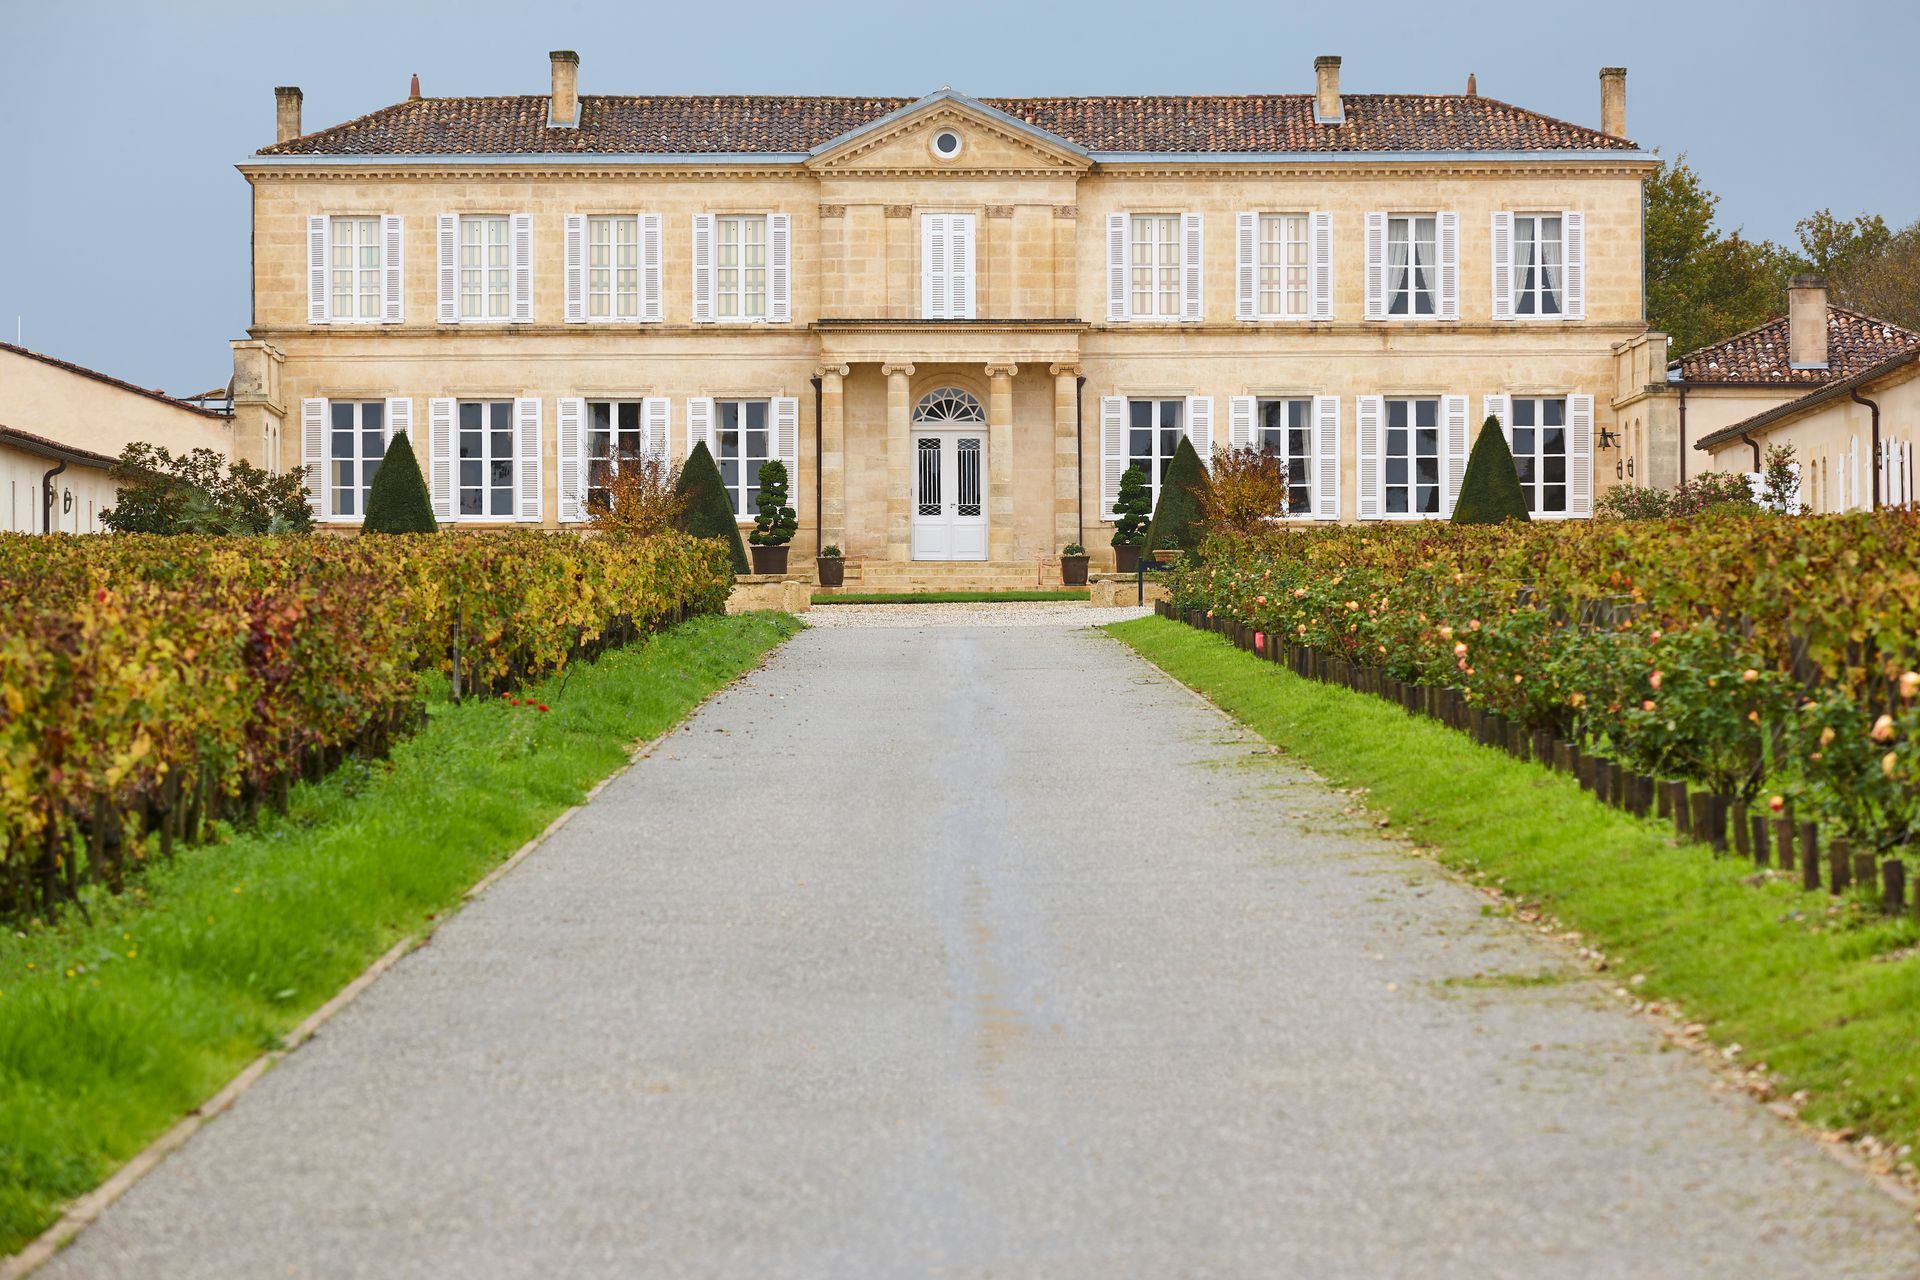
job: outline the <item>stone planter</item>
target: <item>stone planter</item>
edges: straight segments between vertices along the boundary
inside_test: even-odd
[[[1136,573],[1139,567],[1140,549],[1139,545],[1115,545],[1113,549],[1115,556],[1115,571],[1121,573]]]
[[[816,562],[819,585],[824,588],[838,588],[844,584],[845,564],[843,557],[817,557]]]
[[[1087,586],[1089,557],[1085,555],[1071,556],[1062,555],[1061,560],[1061,568],[1063,584],[1069,587],[1082,587]]]
[[[754,573],[758,575],[784,575],[787,571],[789,546],[785,544],[775,546],[767,546],[755,545],[750,547]]]

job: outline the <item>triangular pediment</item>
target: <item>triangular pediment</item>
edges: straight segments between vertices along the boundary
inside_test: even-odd
[[[914,172],[1076,173],[1089,168],[1092,160],[1084,150],[1051,133],[949,89],[943,89],[815,148],[807,166],[821,172],[907,173]],[[935,137],[951,131],[961,143],[956,154],[944,155],[934,148]]]

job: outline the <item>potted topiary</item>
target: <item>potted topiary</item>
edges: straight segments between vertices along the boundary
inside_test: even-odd
[[[1141,546],[1145,539],[1152,511],[1152,497],[1145,473],[1138,466],[1129,466],[1122,475],[1114,507],[1115,527],[1111,543],[1114,549],[1116,572],[1131,573],[1137,571]]]
[[[1078,543],[1070,543],[1063,550],[1061,558],[1061,567],[1063,584],[1070,587],[1087,585],[1089,558],[1083,546]]]
[[[820,587],[841,587],[844,582],[845,565],[841,550],[837,545],[828,544],[820,549],[816,561]]]
[[[787,572],[788,546],[797,529],[797,515],[788,504],[788,474],[783,462],[770,459],[759,468],[758,514],[750,540],[754,572],[765,575],[782,575]]]

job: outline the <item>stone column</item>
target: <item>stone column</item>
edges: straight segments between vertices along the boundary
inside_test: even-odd
[[[1079,500],[1080,483],[1078,402],[1080,366],[1069,363],[1053,363],[1048,368],[1054,379],[1053,536],[1059,547],[1082,540]]]
[[[820,488],[821,528],[815,531],[818,548],[830,544],[844,547],[846,539],[846,480],[844,380],[851,370],[844,363],[821,366],[814,375],[821,379],[819,480]]]
[[[1018,366],[1012,362],[988,363],[984,368],[989,380],[988,427],[988,478],[989,562],[1006,563],[1013,559],[1014,534],[1013,467],[1013,380]]]
[[[911,416],[910,381],[915,367],[909,363],[886,363],[880,368],[887,381],[887,440],[886,553],[888,561],[905,562],[911,559],[910,469],[910,436]]]

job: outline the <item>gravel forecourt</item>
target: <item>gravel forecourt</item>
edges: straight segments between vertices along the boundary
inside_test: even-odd
[[[825,608],[763,668],[718,697],[134,1189],[41,1274],[66,1280],[198,1277],[1421,1277],[1914,1277],[1920,1240],[1905,1210],[1663,1042],[1550,941],[1481,910],[1484,898],[1381,836],[1336,793],[1085,623],[1108,617],[1085,606],[901,606]]]

